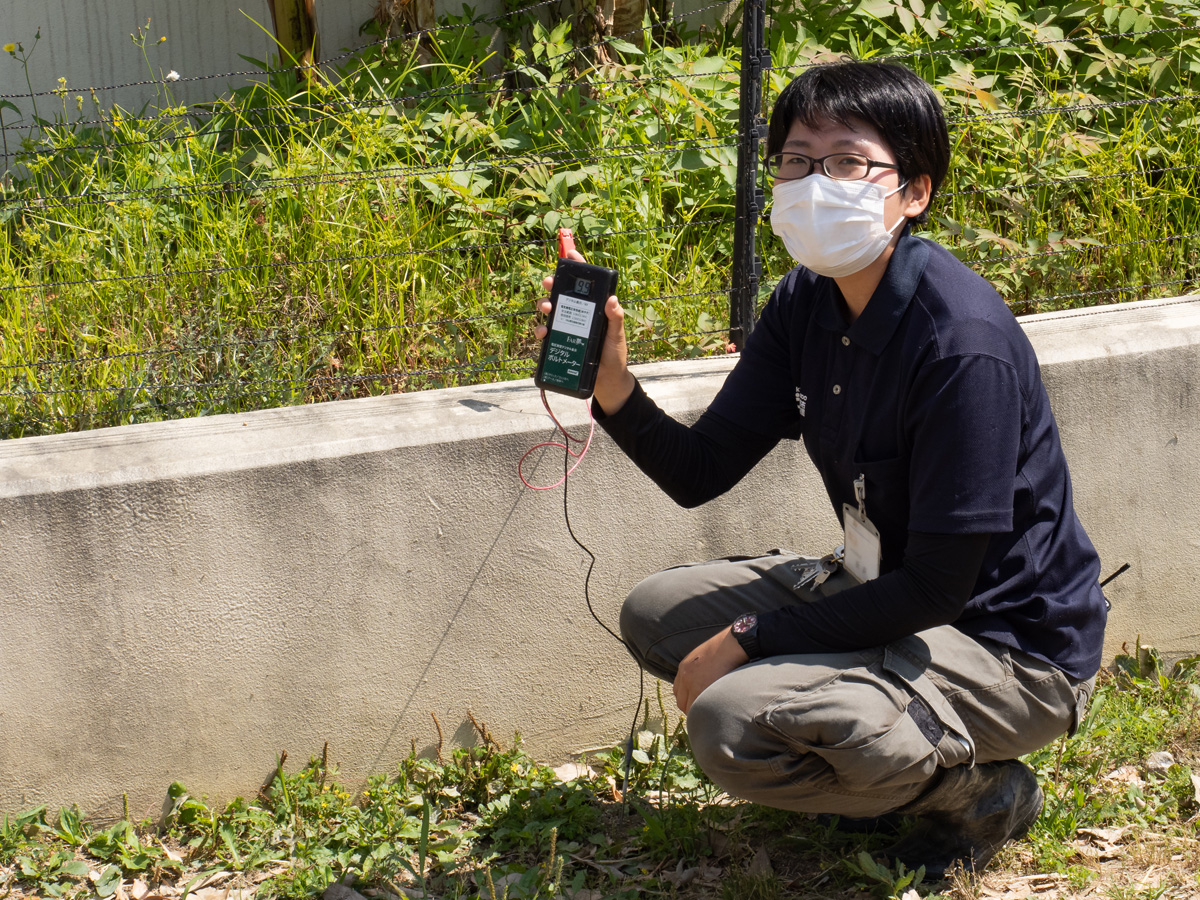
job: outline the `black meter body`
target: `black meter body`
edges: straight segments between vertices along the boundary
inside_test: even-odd
[[[566,259],[559,259],[550,295],[551,308],[547,322],[547,334],[543,341],[534,381],[539,388],[585,399],[592,395],[608,323],[604,310],[608,297],[615,293],[619,276],[615,270]]]

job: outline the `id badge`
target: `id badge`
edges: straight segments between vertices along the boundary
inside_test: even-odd
[[[861,511],[847,503],[843,505],[844,536],[844,559],[843,564],[847,571],[862,583],[879,577],[881,560],[881,541],[877,529]]]

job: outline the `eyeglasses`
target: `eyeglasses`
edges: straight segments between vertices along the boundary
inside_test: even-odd
[[[827,176],[836,180],[850,181],[863,179],[869,176],[872,167],[898,169],[896,164],[873,160],[861,154],[849,153],[835,153],[816,159],[800,153],[785,152],[768,156],[766,160],[766,169],[771,176],[778,180],[795,180],[807,177],[818,164]]]

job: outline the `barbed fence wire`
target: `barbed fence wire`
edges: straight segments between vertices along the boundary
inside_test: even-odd
[[[15,340],[22,323],[63,336],[51,346],[71,345],[69,354],[7,352],[0,366],[0,437],[6,438],[339,398],[529,375],[534,363],[532,285],[517,284],[515,302],[487,312],[418,317],[384,266],[470,269],[464,280],[512,285],[553,263],[556,223],[575,226],[591,251],[617,264],[638,240],[665,247],[728,245],[712,236],[758,226],[764,200],[761,179],[752,178],[744,207],[725,200],[692,214],[677,204],[640,215],[660,222],[630,227],[566,196],[513,208],[478,206],[501,220],[500,237],[473,220],[457,231],[467,240],[413,242],[434,230],[414,223],[406,245],[297,256],[277,252],[238,262],[217,253],[208,265],[179,265],[184,257],[148,252],[138,271],[114,272],[97,263],[83,277],[55,277],[73,266],[59,259],[40,271],[9,264],[0,295],[12,324],[4,326],[5,341]],[[660,21],[489,73],[468,74],[457,83],[360,97],[306,95],[247,109],[226,97],[207,108],[137,116],[109,115],[46,126],[19,149],[0,152],[10,169],[0,180],[0,229],[28,243],[39,228],[73,228],[55,217],[88,207],[118,219],[126,211],[198,206],[211,198],[240,206],[245,218],[262,226],[273,203],[304,200],[308,192],[370,190],[373,214],[423,184],[425,201],[479,180],[506,180],[514,186],[535,169],[552,178],[634,161],[667,170],[708,168],[731,172],[747,132],[715,100],[737,96],[740,67],[735,58],[704,72],[612,65],[628,43],[736,2],[723,0]],[[660,91],[690,98],[709,129],[707,136],[656,135],[643,143],[601,140],[584,145],[459,150],[427,141],[425,157],[288,174],[279,166],[229,168],[222,178],[123,186],[102,176],[44,193],[35,174],[86,157],[103,173],[121,154],[153,149],[188,152],[197,141],[243,150],[239,137],[297,133],[315,127],[346,128],[339,116],[373,116],[410,124],[419,115],[460,116],[445,128],[471,128],[468,115],[517,97],[549,97],[620,110],[611,97],[636,95],[652,106]],[[948,222],[960,257],[987,277],[1012,278],[1013,264],[1062,267],[1058,284],[1079,287],[1036,297],[1037,307],[1053,309],[1081,301],[1143,298],[1197,286],[1200,230],[1188,229],[1146,238],[1106,241],[1091,233],[1057,233],[1027,247],[965,222]],[[252,315],[238,325],[217,314],[218,334],[186,328],[162,346],[120,350],[131,335],[96,335],[94,323],[61,321],[63,292],[118,297],[131,311],[154,291],[193,296],[219,304],[245,286],[266,297],[308,292],[346,298],[372,279],[371,300],[403,306],[402,321],[322,327],[264,324]],[[752,260],[699,290],[639,290],[640,278],[621,285],[636,361],[728,352],[733,320],[723,298],[749,282],[756,297],[761,261]],[[1195,121],[1200,93],[1180,90],[1156,95],[1104,99],[1065,92],[1033,107],[994,108],[963,94],[970,111],[946,115],[957,135],[999,123],[1051,122],[1117,111]],[[1194,187],[1200,164],[1138,158],[1115,170],[1044,177],[1036,166],[997,186],[954,185],[939,198],[1001,208],[1049,191],[1134,182],[1152,192],[1168,178]],[[1197,33],[1195,25],[917,50],[877,58],[905,62],[963,54],[1020,53],[1090,41]],[[1177,278],[1148,277],[1109,266],[1125,282],[1090,286],[1062,259],[1078,258],[1100,273],[1114,257],[1184,247],[1192,265]],[[407,32],[312,65],[331,77],[340,62],[351,75],[365,52],[381,53],[448,32],[499,24],[548,6],[548,0],[502,14]],[[345,358],[387,342],[399,355],[370,371],[342,371]],[[135,81],[95,88],[65,88],[0,96],[9,101],[163,85],[158,81]],[[298,68],[289,64],[278,69],[191,76],[183,81],[282,76]],[[811,62],[773,65],[767,53],[755,51],[754,65],[765,73],[796,73]],[[697,313],[679,318],[662,314],[677,305]],[[595,65],[569,66],[594,56],[610,58]],[[32,131],[29,125],[3,125],[2,131]],[[1111,64],[1144,67],[1142,57]],[[514,267],[507,275],[493,270],[501,261]],[[501,347],[484,332],[508,335]],[[118,348],[88,353],[89,344]],[[18,255],[11,244],[0,258]]]

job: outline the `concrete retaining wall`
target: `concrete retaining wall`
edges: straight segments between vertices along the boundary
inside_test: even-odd
[[[74,801],[93,814],[116,813],[126,790],[135,815],[155,813],[172,779],[219,800],[256,789],[283,748],[297,761],[319,752],[327,739],[348,783],[391,768],[411,747],[428,752],[436,745],[435,712],[449,741],[470,742],[469,709],[503,737],[520,728],[530,751],[545,760],[618,740],[632,714],[638,675],[622,649],[589,618],[581,591],[588,557],[572,543],[564,525],[562,492],[530,492],[516,480],[516,458],[551,430],[529,381],[10,441],[0,444],[0,595],[0,811]],[[1108,654],[1139,634],[1169,653],[1200,649],[1200,465],[1200,297],[1033,317],[1024,323],[1039,353],[1072,467],[1079,510],[1110,572],[1127,560],[1134,568],[1113,584]],[[601,435],[569,486],[570,521],[598,558],[591,593],[599,613],[612,623],[624,593],[645,574],[674,562],[780,547],[825,551],[837,542],[836,521],[800,445],[781,445],[731,493],[696,511],[678,510]],[[674,414],[692,416],[705,406],[733,363],[722,359],[645,366],[638,371],[649,392]],[[547,452],[532,470],[547,482],[561,474],[561,452]],[[583,427],[582,403],[556,402],[567,423]]]

